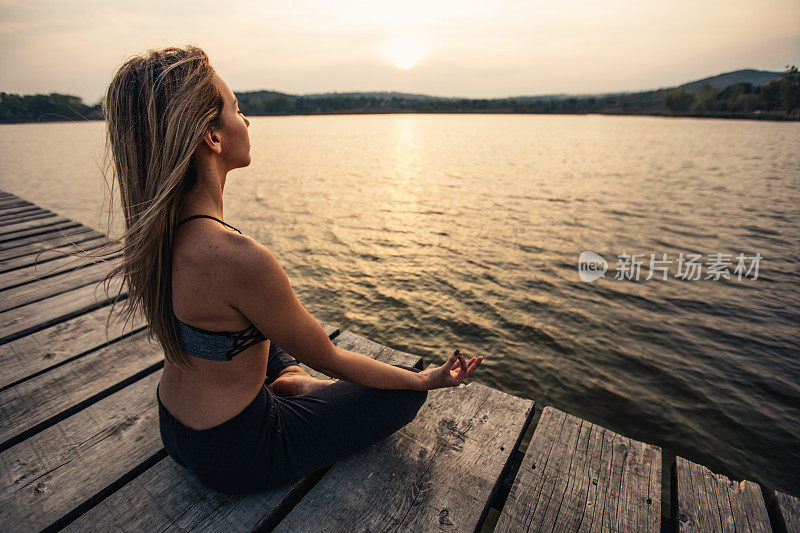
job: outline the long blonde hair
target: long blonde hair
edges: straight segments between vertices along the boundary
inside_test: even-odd
[[[109,218],[113,215],[113,182],[118,183],[125,224],[124,235],[103,245],[104,250],[123,240],[123,259],[100,282],[108,289],[113,279],[121,274],[123,281],[111,307],[109,321],[123,290],[128,290],[121,312],[127,324],[140,310],[149,324],[149,339],[156,338],[163,348],[167,360],[184,368],[193,368],[192,362],[180,349],[172,306],[171,274],[173,237],[181,204],[196,183],[193,154],[209,128],[219,128],[223,106],[223,99],[207,54],[199,47],[188,45],[183,48],[169,47],[130,58],[115,72],[101,107],[107,123],[106,154],[114,163]]]

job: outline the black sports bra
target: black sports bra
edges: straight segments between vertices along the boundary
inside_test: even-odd
[[[201,358],[220,361],[229,361],[236,355],[248,348],[267,339],[253,324],[243,330],[232,332],[226,331],[222,332],[205,330],[185,323],[179,320],[173,311],[173,316],[178,326],[178,338],[181,349],[190,355]],[[217,221],[241,233],[238,229],[212,216],[206,215],[194,215],[183,219],[177,223],[176,230],[181,224],[196,218],[209,218]]]

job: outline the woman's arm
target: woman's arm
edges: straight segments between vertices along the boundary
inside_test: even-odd
[[[417,373],[377,361],[367,356],[338,348],[331,341],[317,320],[313,318],[296,297],[286,274],[272,253],[264,246],[248,237],[233,236],[233,246],[217,264],[219,274],[224,280],[231,305],[245,315],[265,336],[292,355],[296,359],[314,369],[335,378],[377,388],[424,390],[425,379]]]
[[[423,375],[378,361],[368,356],[339,348],[334,345],[331,354],[317,370],[331,377],[377,388],[390,389],[401,389],[426,390]]]

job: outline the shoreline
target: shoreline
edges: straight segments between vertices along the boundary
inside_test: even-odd
[[[431,111],[414,111],[392,110],[379,111],[373,110],[352,110],[348,111],[324,112],[289,113],[246,114],[250,117],[322,116],[352,115],[387,115],[396,114],[437,115],[441,114],[476,115],[557,115],[583,116],[587,115],[604,116],[637,116],[663,118],[683,118],[742,120],[780,122],[800,122],[800,113],[796,116],[775,114],[774,112],[752,113],[741,113],[737,112],[723,113],[683,113],[655,112],[649,113],[627,112],[599,112],[595,111],[577,112],[526,112],[506,110],[479,110],[461,111],[453,110]],[[4,121],[0,120],[0,124],[29,124],[75,122],[90,122],[105,121],[103,117],[84,117],[82,121],[69,118],[38,120]]]

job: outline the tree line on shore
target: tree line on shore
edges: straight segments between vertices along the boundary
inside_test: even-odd
[[[761,118],[777,120],[800,120],[800,75],[796,66],[790,66],[780,77],[765,84],[735,83],[720,90],[707,83],[696,91],[678,88],[632,93],[592,96],[556,97],[524,97],[483,99],[443,98],[393,93],[356,93],[304,95],[293,95],[272,91],[260,91],[236,93],[241,111],[250,116],[313,114],[398,113],[484,113],[629,114],[747,118]],[[76,96],[55,93],[28,95],[0,92],[0,123],[26,122],[102,120],[101,104],[86,105]]]

